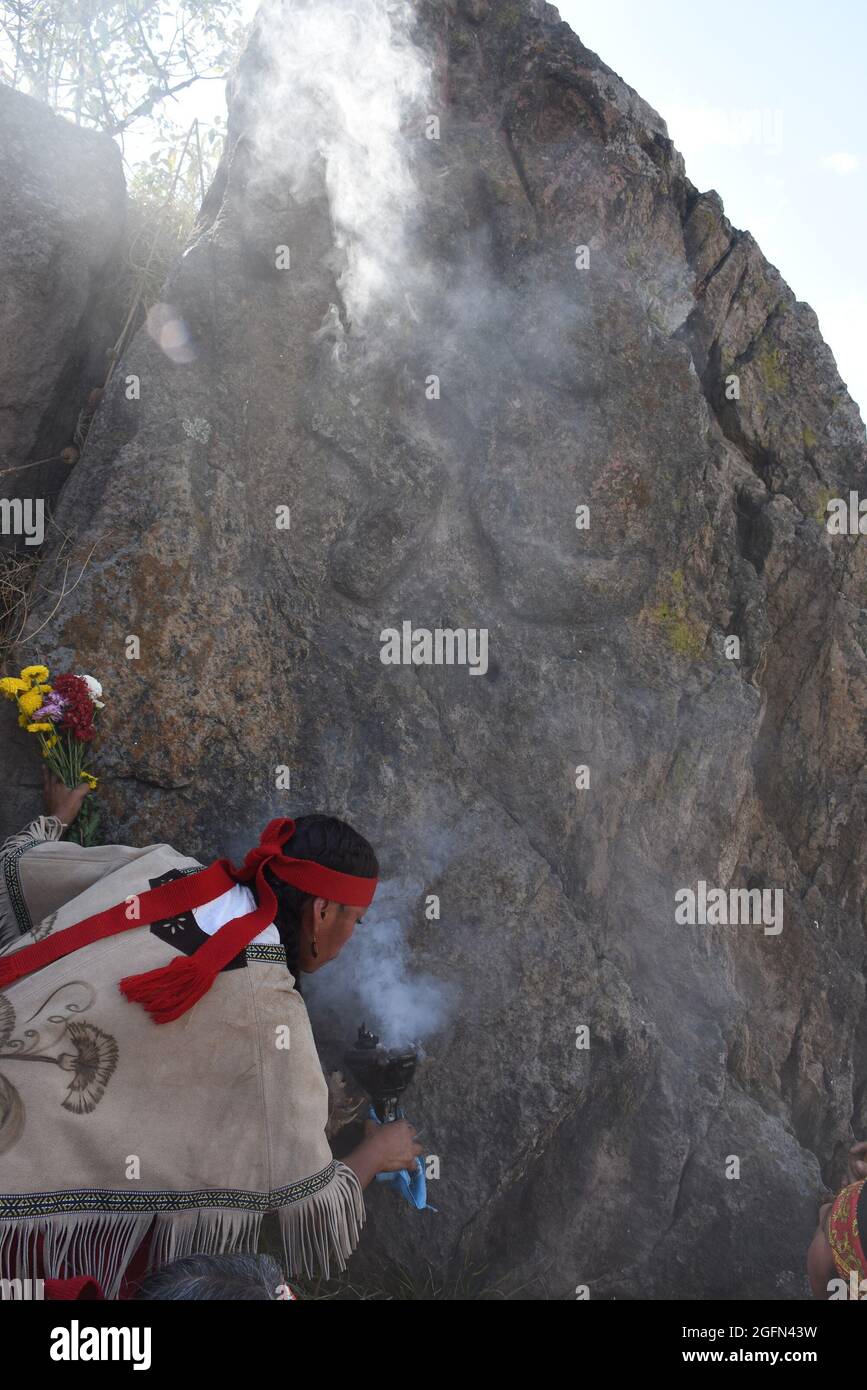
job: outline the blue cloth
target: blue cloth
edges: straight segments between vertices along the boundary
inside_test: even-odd
[[[423,1160],[418,1156],[415,1161],[415,1171],[403,1170],[377,1174],[375,1181],[387,1184],[419,1210],[438,1210],[428,1204],[426,1198],[426,1178]],[[381,1123],[372,1106],[369,1110],[369,1118],[378,1124]],[[398,1117],[403,1118],[402,1110]]]

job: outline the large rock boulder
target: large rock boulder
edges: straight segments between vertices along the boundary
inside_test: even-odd
[[[118,332],[116,287],[125,222],[126,192],[119,148],[109,137],[71,124],[34,99],[0,84],[0,321],[0,471],[0,495],[9,498],[41,498],[50,509],[70,467],[57,456],[71,444],[91,390],[102,385],[109,367],[108,356]]]
[[[348,816],[377,844],[387,885],[356,942],[308,994],[325,1055],[331,1059],[367,1010],[388,1042],[418,1027],[426,1050],[409,1108],[442,1166],[432,1213],[416,1214],[377,1189],[355,1277],[380,1254],[450,1272],[487,1265],[486,1282],[560,1300],[587,1284],[593,1297],[805,1297],[804,1259],[823,1182],[835,1180],[852,1131],[867,1132],[867,1012],[865,1008],[865,543],[824,528],[825,501],[867,484],[864,429],[808,307],[797,301],[751,238],[728,224],[717,196],[694,189],[659,117],[541,3],[421,5],[415,37],[431,65],[428,91],[411,55],[376,24],[352,34],[357,62],[331,75],[339,42],[311,50],[300,3],[264,15],[231,89],[229,145],[193,241],[115,375],[60,510],[88,568],[34,644],[21,652],[99,674],[109,695],[99,760],[114,836],[133,842],[167,839],[200,856],[243,852],[270,816],[320,808]],[[702,882],[718,888],[782,889],[784,928],[677,924],[674,893]],[[402,626],[489,630],[487,667],[383,664],[381,633]],[[366,89],[376,59],[398,56],[406,108],[398,131]],[[5,805],[10,830],[32,809],[26,789]],[[10,731],[22,788],[36,778]]]

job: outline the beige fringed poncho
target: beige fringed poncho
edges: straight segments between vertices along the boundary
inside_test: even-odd
[[[149,1238],[151,1266],[194,1252],[255,1251],[263,1215],[278,1213],[289,1274],[342,1269],[358,1238],[365,1214],[359,1183],[351,1169],[333,1159],[325,1134],[329,1098],[303,1001],[296,991],[281,944],[252,944],[221,973],[207,995],[178,1020],[158,1027],[144,1010],[128,1002],[117,989],[120,978],[167,964],[202,943],[204,936],[191,914],[100,940],[10,985],[0,995],[0,1278],[92,1276],[114,1297],[136,1248]],[[56,818],[40,817],[0,849],[0,955],[15,950],[181,874],[195,872],[203,866],[166,845],[82,847],[59,839],[64,827]]]

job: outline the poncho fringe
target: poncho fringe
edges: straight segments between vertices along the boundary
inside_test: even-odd
[[[195,1254],[255,1253],[259,1245],[263,1212],[204,1209],[171,1213],[58,1213],[0,1223],[0,1278],[11,1279],[68,1278],[85,1272],[99,1283],[107,1298],[116,1298],[126,1272],[140,1244],[149,1238],[148,1269],[154,1269],[176,1259]],[[330,1277],[332,1268],[342,1271],[357,1244],[364,1221],[364,1206],[359,1180],[351,1169],[337,1162],[332,1180],[321,1190],[277,1210],[287,1274]]]
[[[360,1183],[353,1170],[337,1162],[334,1180],[323,1191],[278,1211],[286,1266],[290,1273],[311,1276],[319,1272],[329,1279],[332,1263],[342,1272],[346,1267],[346,1261],[356,1247],[364,1221],[364,1205]]]

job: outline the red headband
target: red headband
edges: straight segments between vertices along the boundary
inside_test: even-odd
[[[217,860],[210,867],[137,895],[139,914],[135,920],[128,920],[128,899],[0,960],[0,988],[95,941],[174,916],[212,900],[235,885],[255,878],[258,901],[257,908],[224,924],[189,957],[180,957],[167,966],[121,980],[120,989],[129,1000],[141,1003],[160,1024],[180,1017],[209,990],[219,972],[276,919],[278,904],[272,888],[264,876],[267,867],[280,879],[312,895],[348,906],[367,908],[373,899],[379,880],[334,871],[316,862],[284,855],[282,846],[295,833],[295,822],[287,818],[272,819],[238,870],[226,859]]]
[[[262,833],[259,845],[248,852],[240,869],[235,871],[227,861],[222,861],[237,882],[246,882],[258,875],[260,867],[269,867],[276,877],[312,895],[349,906],[365,908],[372,902],[378,882],[378,878],[364,878],[330,869],[312,860],[300,859],[285,855],[281,847],[295,834],[295,821],[287,818],[278,818],[271,821]]]

